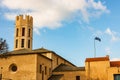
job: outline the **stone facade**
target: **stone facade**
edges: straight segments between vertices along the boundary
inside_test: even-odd
[[[33,54],[35,55],[32,54],[30,55],[13,55],[7,56],[4,58],[5,57],[0,58],[0,64],[1,70],[2,78],[6,80],[8,79],[9,80],[36,80],[36,72],[37,68],[36,70],[37,64],[36,66],[37,59],[36,61],[37,55]]]
[[[15,31],[14,38],[15,36],[14,41],[14,50],[24,49],[28,49],[32,50],[32,46],[33,34],[33,20],[32,16],[26,15],[27,16],[20,15],[16,17],[15,26]]]
[[[13,51],[6,54],[1,54],[0,57],[0,66],[1,70],[0,70],[1,72],[0,73],[2,74],[2,78],[4,79],[19,80],[46,80],[52,75],[52,71],[55,69],[53,68],[59,66],[57,65],[53,65],[57,63],[57,61],[53,59],[51,59],[42,54],[47,54],[47,52],[48,50],[41,48],[37,51],[24,49],[22,49]],[[69,64],[69,66],[74,66],[73,64],[63,58],[59,56],[56,56],[56,57],[61,59],[61,61],[59,61],[60,64],[64,62],[63,61],[67,64]],[[56,53],[52,53],[52,51],[50,54],[56,55]]]
[[[105,56],[107,57],[103,57],[91,58],[87,58],[85,62],[86,74],[87,80],[120,80],[120,61],[111,61],[109,60],[109,56]]]

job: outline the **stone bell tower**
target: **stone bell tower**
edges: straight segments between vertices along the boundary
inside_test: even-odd
[[[32,45],[33,35],[33,20],[32,16],[27,15],[23,16],[24,15],[18,15],[20,16],[16,16],[15,29],[15,33],[14,37],[15,35],[14,40],[14,50],[25,49],[33,50],[32,49]]]

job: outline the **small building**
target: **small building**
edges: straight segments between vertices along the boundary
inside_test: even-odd
[[[87,80],[120,80],[120,61],[110,61],[109,56],[105,56],[107,57],[102,57],[90,58],[86,58],[85,65],[86,74]]]

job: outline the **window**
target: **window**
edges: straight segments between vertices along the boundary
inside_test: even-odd
[[[31,30],[29,28],[28,33],[28,37],[30,37]]]
[[[76,80],[80,80],[80,76],[76,76]]]
[[[24,39],[22,39],[21,44],[22,49],[24,46]]]
[[[9,68],[11,70],[9,71],[16,72],[17,70],[17,66],[15,64],[11,64]]]
[[[18,37],[19,29],[17,27],[16,33],[16,37]]]
[[[45,74],[47,74],[47,67],[45,65]]]
[[[51,75],[51,68],[49,68],[49,75]]]
[[[18,40],[16,38],[16,49],[18,46]]]
[[[22,28],[22,36],[25,36],[25,28]]]
[[[40,73],[42,73],[42,65],[40,65]]]
[[[114,80],[120,80],[120,74],[114,74]]]
[[[28,40],[28,48],[30,48],[30,40]]]

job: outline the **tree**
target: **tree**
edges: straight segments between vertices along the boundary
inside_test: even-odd
[[[4,38],[0,38],[0,54],[7,53],[8,51],[8,44],[5,42],[7,41],[2,39]]]

